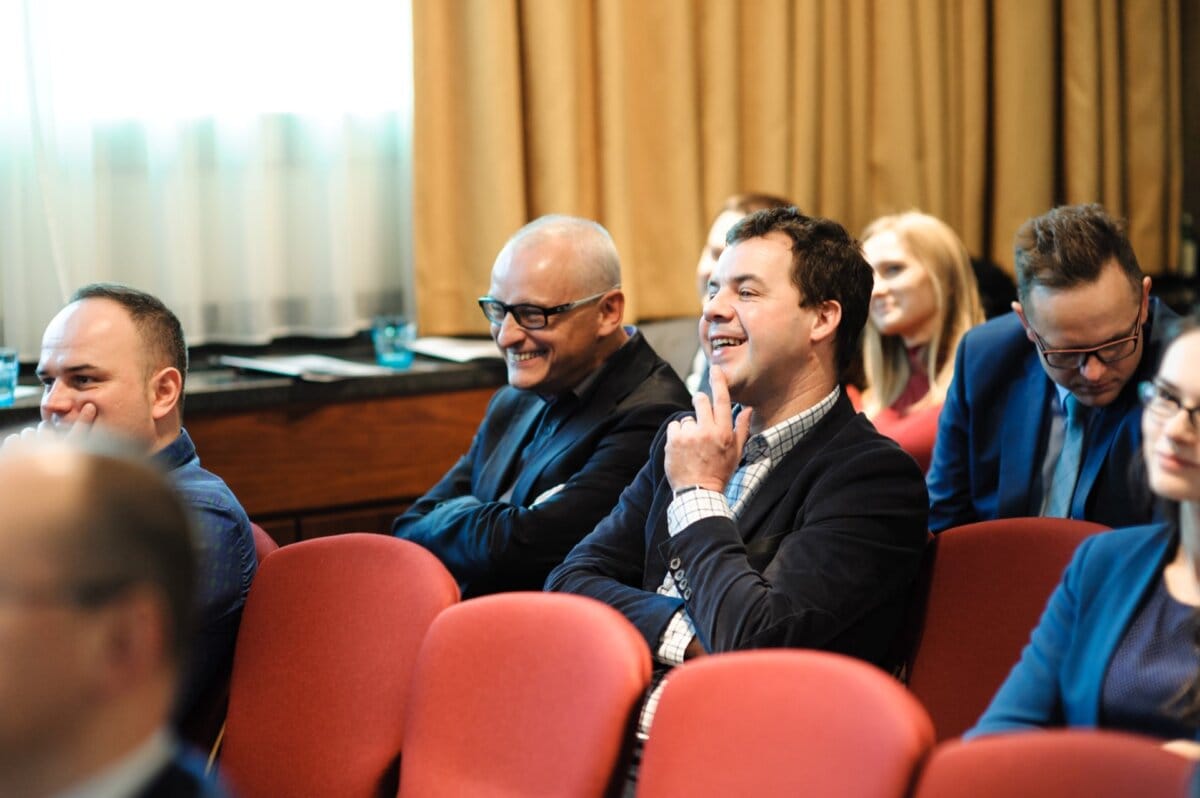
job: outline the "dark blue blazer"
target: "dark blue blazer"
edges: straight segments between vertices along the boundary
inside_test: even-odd
[[[835,651],[889,667],[892,647],[906,611],[926,540],[927,499],[920,469],[894,442],[878,433],[864,415],[856,414],[844,392],[826,416],[776,465],[736,522],[721,518],[699,520],[674,537],[668,535],[666,511],[674,496],[664,473],[665,426],[654,443],[652,457],[623,495],[617,508],[550,574],[546,589],[588,595],[618,609],[635,624],[654,652],[672,615],[685,606],[708,653],[767,647],[807,647]],[[673,598],[656,593],[670,569],[685,598]]]
[[[972,329],[962,338],[956,356],[955,373],[941,412],[932,463],[927,479],[931,503],[930,528],[934,533],[962,524],[998,518],[1040,515],[1041,471],[1052,417],[1048,407],[1055,388],[1041,365],[1039,355],[1013,312]],[[1152,296],[1144,337],[1144,348],[1139,366],[1116,400],[1094,414],[1070,516],[1117,527],[1148,523],[1155,515],[1149,493],[1134,489],[1129,467],[1139,453],[1141,408],[1136,383],[1154,377],[1162,354],[1164,321],[1176,315]]]
[[[1164,566],[1174,556],[1177,538],[1162,523],[1102,533],[1086,539],[1075,554],[1019,660],[981,718],[965,737],[1015,730],[1062,726],[1095,727],[1100,725],[1101,692],[1110,663],[1144,597],[1161,577]]]
[[[671,367],[656,354],[640,333],[635,333],[602,367],[578,404],[552,433],[525,454],[525,466],[518,472],[519,461],[545,404],[537,394],[507,386],[496,392],[468,451],[448,473],[392,525],[395,535],[418,543],[436,554],[460,582],[464,597],[511,590],[540,590],[550,569],[614,507],[621,492],[646,461],[654,435],[667,417],[690,404],[690,395]],[[564,488],[551,498],[530,507],[541,494],[562,484]],[[511,484],[513,490],[507,501],[499,501]]]

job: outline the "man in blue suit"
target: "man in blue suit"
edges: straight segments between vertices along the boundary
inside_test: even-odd
[[[1136,385],[1155,374],[1162,350],[1163,320],[1175,314],[1150,294],[1151,278],[1142,274],[1123,225],[1098,205],[1063,206],[1025,222],[1014,238],[1018,299],[1011,312],[970,331],[959,344],[954,377],[942,411],[928,483],[931,503],[930,528],[935,532],[966,523],[997,518],[1044,515],[1085,519],[1116,527],[1144,523],[1154,515],[1149,498],[1132,486],[1128,470],[1140,447],[1140,414]]]
[[[688,394],[681,381],[635,329],[622,326],[624,304],[618,255],[609,234],[595,221],[550,215],[530,223],[513,236],[494,261],[489,295],[478,300],[506,362],[509,384],[495,394],[468,452],[432,489],[394,522],[393,533],[432,550],[458,579],[464,597],[509,590],[537,590],[566,553],[605,516],[646,459],[651,440],[667,416],[687,405]]]

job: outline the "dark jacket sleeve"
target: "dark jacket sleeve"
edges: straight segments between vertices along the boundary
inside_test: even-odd
[[[960,343],[956,354],[954,376],[947,392],[939,420],[932,461],[927,480],[930,500],[929,528],[935,532],[979,520],[971,495],[970,469],[972,452],[969,436],[969,409],[967,383],[969,378],[966,365],[968,358],[966,350],[970,343],[969,334]]]
[[[424,497],[394,523],[393,533],[423,545],[435,553],[462,584],[474,583],[473,593],[502,589],[537,589],[553,566],[614,507],[620,494],[647,458],[651,441],[665,418],[682,407],[687,394],[673,374],[656,376],[591,430],[586,439],[572,446],[567,461],[549,464],[537,489],[544,492],[561,484],[561,489],[542,502],[532,495],[528,506],[503,501],[482,501],[472,495],[472,471],[480,467],[480,441],[486,433],[482,427],[467,455]],[[504,422],[490,411],[485,424]]]
[[[830,647],[876,659],[895,631],[890,625],[883,641],[828,643],[852,631],[865,616],[886,605],[906,604],[926,540],[927,497],[920,470],[909,456],[858,420],[853,442],[836,441],[811,458],[808,451],[795,452],[776,468],[778,478],[792,482],[789,489],[775,505],[773,514],[747,543],[735,521],[716,518],[696,522],[673,537],[647,543],[671,498],[662,468],[662,439],[655,443],[654,457],[623,496],[620,505],[551,575],[546,588],[590,595],[619,609],[637,626],[654,650],[671,615],[685,605],[706,650],[712,652],[772,646]],[[647,561],[660,559],[670,569],[677,587],[690,598],[685,602],[656,594],[644,578]]]
[[[662,450],[665,439],[665,423],[653,445],[654,457],[643,466],[632,483],[622,494],[617,505],[607,517],[571,551],[565,561],[550,573],[545,586],[547,590],[580,594],[594,598],[615,608],[626,616],[643,635],[652,651],[657,649],[661,635],[671,618],[683,605],[682,599],[668,597],[643,588],[646,565],[647,527],[656,499],[665,490],[669,495],[662,469]]]

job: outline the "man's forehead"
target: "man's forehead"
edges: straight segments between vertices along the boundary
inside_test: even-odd
[[[1026,317],[1035,330],[1047,343],[1065,347],[1090,345],[1128,336],[1140,314],[1141,305],[1136,297],[1126,296],[1102,298],[1088,297],[1076,298],[1063,294],[1038,296],[1039,289],[1035,288],[1024,303]]]
[[[61,310],[47,326],[42,338],[42,358],[64,355],[64,350],[84,350],[102,353],[131,343],[136,345],[138,332],[129,314],[121,305],[106,299],[92,298],[72,303]]]
[[[792,259],[790,239],[785,234],[772,232],[764,236],[739,241],[726,248],[719,258],[713,274],[714,278],[724,281],[744,280],[756,277],[760,279],[767,278],[780,270],[789,271]]]
[[[530,301],[537,299],[557,301],[571,299],[585,281],[585,269],[578,262],[574,253],[563,239],[543,239],[524,246],[515,247],[498,260],[492,272],[490,286],[491,293],[499,299],[510,301]],[[512,296],[499,296],[505,293]]]

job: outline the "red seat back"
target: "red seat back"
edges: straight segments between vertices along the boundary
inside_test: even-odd
[[[262,527],[252,521],[251,526],[256,554],[257,560],[260,564],[266,556],[279,548],[279,546],[276,542]]]
[[[419,798],[436,795],[489,796],[601,796],[618,780],[631,731],[631,719],[648,684],[651,658],[643,638],[623,616],[604,604],[576,595],[541,593],[507,593],[465,601],[441,614],[430,629],[419,656],[404,738],[404,756],[399,795]]]
[[[825,652],[794,650],[761,650],[704,657],[674,670],[668,677],[646,744],[637,787],[638,798],[806,795],[882,798],[907,796],[920,762],[933,746],[933,727],[924,709],[891,675],[858,660]]]
[[[373,796],[393,791],[413,665],[424,634],[437,614],[458,600],[458,584],[435,556],[417,544],[378,534],[353,533],[299,542],[281,548],[262,561],[246,604],[236,646],[225,735],[220,765],[239,795],[248,798],[307,795]]]
[[[967,742],[953,741],[939,745],[920,774],[913,798],[1064,798],[1071,795],[1092,798],[1130,798],[1135,795],[1158,798],[1182,798],[1189,794],[1187,787],[1195,763],[1162,749],[1160,740],[1112,732],[1059,729],[989,736]]]
[[[930,712],[940,741],[959,736],[975,723],[1017,660],[1073,553],[1085,537],[1108,528],[1091,522],[1054,518],[1015,518],[980,522],[946,530],[934,538],[921,631],[910,663],[908,685]]]

